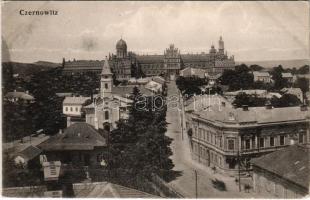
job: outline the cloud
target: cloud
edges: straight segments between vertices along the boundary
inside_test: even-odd
[[[219,35],[223,35],[225,46],[230,54],[235,54],[236,59],[242,58],[244,60],[255,58],[264,60],[273,59],[274,55],[294,59],[298,57],[303,57],[309,53],[309,37],[308,33],[309,27],[309,7],[307,2],[233,2],[229,1],[219,2],[178,2],[51,2],[47,3],[39,2],[12,2],[4,4],[2,29],[4,38],[7,42],[9,49],[17,49],[23,53],[12,52],[12,59],[34,61],[41,56],[40,60],[52,60],[59,61],[65,56],[73,56],[77,58],[101,59],[110,52],[115,52],[115,43],[122,37],[127,41],[128,50],[137,52],[162,53],[169,44],[173,43],[183,52],[197,52],[201,51],[208,52],[212,42],[217,47]],[[40,17],[21,17],[18,13],[19,8],[36,9],[52,9],[59,10],[60,16]],[[30,49],[42,49],[36,55]],[[50,49],[60,49],[56,52],[50,53]],[[76,51],[67,52],[68,49],[76,49]]]

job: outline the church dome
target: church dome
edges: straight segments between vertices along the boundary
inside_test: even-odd
[[[120,39],[117,43],[116,45],[116,49],[127,49],[127,45],[125,41],[122,39]]]
[[[212,45],[210,51],[210,53],[216,53],[216,49],[215,49],[214,45]]]

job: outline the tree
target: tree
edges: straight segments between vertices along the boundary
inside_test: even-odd
[[[249,95],[243,92],[237,95],[233,103],[237,107],[243,107],[241,106],[246,105],[250,107],[255,107],[264,106],[266,101],[266,98],[262,98],[257,96],[258,95]]]
[[[309,65],[305,65],[301,67],[297,70],[298,75],[299,74],[309,74]]]
[[[187,95],[190,96],[196,94],[194,95],[198,95],[201,94],[201,90],[199,87],[207,84],[207,82],[205,79],[194,76],[195,77],[183,77],[181,76],[176,79],[176,84],[178,88],[182,93],[183,95]]]
[[[303,93],[303,97],[305,97],[302,99],[305,99],[306,95],[306,92],[310,91],[309,90],[309,79],[305,78],[301,77],[303,78],[298,78],[296,82],[295,87],[296,87],[300,88]]]
[[[274,67],[271,73],[272,77],[272,78],[274,81],[274,90],[280,90],[285,87],[288,87],[289,85],[288,81],[282,77],[282,73],[285,72],[285,71],[281,65],[277,66],[279,67]]]
[[[265,69],[261,66],[256,64],[252,65],[250,65],[249,69],[252,71],[259,71],[263,69]]]
[[[62,104],[63,98],[57,96],[56,92],[59,86],[57,82],[59,82],[59,78],[61,74],[61,69],[55,68],[50,70],[46,71],[39,72],[32,77],[27,88],[34,97],[36,101],[31,105],[32,115],[32,120],[34,124],[35,130],[44,129],[45,133],[49,134],[53,134],[57,133],[59,129],[63,129],[66,123],[65,119],[62,114]]]
[[[166,108],[154,109],[153,106],[152,97],[141,97],[139,90],[135,87],[132,93],[131,98],[133,102],[130,108],[129,115],[129,119],[126,121],[121,119],[117,124],[117,128],[111,132],[110,138],[111,158],[108,163],[111,167],[125,171],[133,178],[141,175],[145,177],[149,177],[153,173],[163,174],[168,172],[173,168],[173,164],[170,158],[172,152],[169,146],[172,140],[165,135],[167,123],[166,122]]]
[[[287,107],[298,106],[302,103],[301,102],[295,95],[291,94],[283,94],[281,98],[273,97],[271,100],[271,104],[275,107]]]
[[[250,69],[244,64],[243,64],[235,67],[235,70],[225,70],[222,75],[219,79],[220,83],[224,85],[228,85],[230,91],[244,89],[251,89],[253,85],[254,81],[254,78],[252,73],[250,73]]]

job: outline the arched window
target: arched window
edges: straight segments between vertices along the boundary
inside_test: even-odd
[[[105,120],[108,120],[109,118],[109,111],[105,111]]]

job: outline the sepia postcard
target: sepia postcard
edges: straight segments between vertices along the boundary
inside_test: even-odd
[[[2,119],[2,197],[29,198],[207,198],[267,198],[292,199],[309,197],[310,183],[309,80],[309,1],[302,1],[1,1]]]

